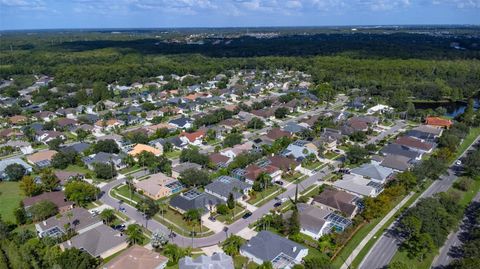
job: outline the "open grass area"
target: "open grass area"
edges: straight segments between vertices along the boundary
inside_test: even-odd
[[[316,162],[312,162],[302,163],[302,167],[303,167],[310,170],[314,170],[318,168],[323,165],[323,163],[319,161],[314,161]]]
[[[23,200],[24,196],[19,187],[19,182],[0,182],[0,215],[4,221],[8,221],[15,222],[14,210],[19,206],[19,202]]]
[[[128,186],[126,185],[120,185],[113,189],[113,191],[120,195],[128,198],[138,203],[139,202],[141,201],[143,197],[139,194],[136,192],[133,193],[133,196]],[[124,200],[126,199],[121,199]]]
[[[179,157],[181,153],[181,151],[179,150],[174,150],[176,151],[167,152],[166,151],[165,156],[170,159],[174,159]]]
[[[126,175],[142,168],[140,165],[136,164],[133,166],[124,168],[124,169],[119,170],[119,173]]]
[[[297,171],[296,171],[292,174],[284,174],[282,175],[282,179],[289,182],[293,182],[303,176],[303,174]]]
[[[248,201],[248,203],[254,205],[258,207],[266,203],[282,192],[282,188],[276,185],[272,185],[265,190],[261,192],[255,192],[257,193],[251,195],[251,197]],[[278,193],[274,194],[272,194],[276,192]]]
[[[234,211],[235,215],[232,219],[232,216],[233,210],[227,215],[219,215],[215,216],[218,222],[219,221],[220,221],[226,224],[231,224],[233,223],[242,217],[246,211],[245,207],[237,203],[236,207]]]
[[[63,171],[78,173],[85,174],[89,173],[93,175],[94,173],[88,169],[84,167],[77,165],[70,165]]]
[[[233,258],[234,262],[234,265],[235,269],[243,269],[246,264],[246,266],[247,269],[253,269],[257,268],[258,265],[254,264],[256,263],[250,262],[249,263],[248,258],[241,256],[238,255]]]
[[[469,133],[462,142],[458,148],[454,156],[453,156],[451,161],[452,161],[458,158],[474,141],[480,134],[480,127],[475,127],[477,128],[471,128]]]
[[[162,214],[158,214],[154,216],[155,219],[168,227],[170,227],[177,233],[186,236],[190,236],[190,232],[193,231],[197,232],[196,237],[204,237],[213,234],[208,228],[202,225],[201,227],[197,224],[189,223],[183,219],[183,215],[170,208],[166,208],[162,218]]]

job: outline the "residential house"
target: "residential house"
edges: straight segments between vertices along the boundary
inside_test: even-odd
[[[299,168],[301,164],[292,158],[289,158],[284,156],[278,155],[274,155],[267,157],[269,164],[275,167],[276,167],[286,173],[289,172],[293,171]]]
[[[0,131],[0,138],[4,139],[8,141],[9,140],[16,139],[21,137],[24,136],[22,132],[20,130],[11,128],[7,128]]]
[[[82,179],[86,176],[84,174],[76,172],[71,172],[60,170],[56,170],[54,173],[60,182],[60,185],[63,186],[69,181],[71,180],[78,179]]]
[[[58,126],[61,128],[66,128],[63,130],[67,129],[71,130],[72,129],[77,125],[77,121],[75,119],[65,118],[61,118],[56,121]]]
[[[422,153],[429,153],[433,152],[434,144],[422,141],[422,140],[413,137],[407,136],[402,136],[398,138],[397,138],[394,143],[397,144],[407,147],[412,150],[415,151]]]
[[[13,125],[20,125],[24,124],[28,122],[28,118],[26,116],[20,115],[15,115],[8,118],[8,122]]]
[[[91,145],[89,143],[81,142],[76,142],[78,143],[71,144],[62,148],[61,151],[65,152],[68,151],[77,152],[75,153],[83,154],[86,150],[90,148]]]
[[[185,162],[183,163],[181,163],[173,167],[172,168],[172,177],[176,179],[178,179],[181,173],[187,170],[194,169],[200,170],[202,168],[201,165],[195,163]]]
[[[213,153],[209,155],[209,159],[211,163],[215,164],[217,167],[222,168],[229,166],[227,165],[233,160],[228,157],[219,153]]]
[[[38,131],[36,135],[36,140],[45,144],[46,144],[51,141],[58,138],[65,140],[66,138],[66,137],[62,132],[56,131]]]
[[[306,126],[292,122],[290,122],[286,124],[282,129],[290,134],[295,135],[293,134],[297,135],[303,132],[303,131],[308,129]]]
[[[301,263],[302,259],[308,255],[308,248],[292,241],[286,238],[273,233],[269,231],[263,230],[253,237],[240,248],[240,254],[258,264],[262,264],[267,261],[271,262],[274,268],[292,268],[293,265]]]
[[[376,162],[372,162],[370,163],[364,164],[359,167],[355,168],[351,170],[351,174],[359,175],[377,182],[383,184],[393,175],[393,169],[387,167],[381,166],[377,163]]]
[[[167,267],[168,258],[164,256],[153,250],[148,249],[142,246],[134,245],[124,251],[114,258],[100,267],[102,269],[163,269]]]
[[[134,157],[136,157],[143,152],[147,152],[151,153],[156,156],[159,156],[163,154],[163,147],[162,150],[161,150],[148,145],[142,144],[137,144],[127,153],[130,155]]]
[[[117,119],[110,119],[106,120],[99,120],[94,124],[95,128],[95,130],[100,131],[105,130],[110,131],[115,128],[118,127],[125,125],[126,124],[122,121]]]
[[[235,200],[247,199],[249,193],[252,188],[251,185],[232,177],[226,176],[221,176],[209,184],[205,186],[205,192],[215,196],[225,201],[225,203],[228,199],[230,194],[232,194]]]
[[[246,167],[241,178],[241,179],[245,180],[248,184],[253,185],[255,181],[259,178],[259,176],[263,173],[267,174],[271,179],[271,183],[281,179],[282,171],[282,170],[267,163],[265,163],[261,166],[256,164],[252,164]],[[238,176],[235,178],[239,178]]]
[[[135,183],[136,190],[141,190],[143,194],[155,200],[165,197],[167,197],[173,194],[177,193],[183,189],[182,184],[175,179],[168,176],[162,173],[158,173],[156,174],[150,175],[148,179],[141,180]]]
[[[379,183],[365,178],[359,175],[353,174],[345,174],[341,180],[338,180],[333,183],[333,186],[337,188],[356,195],[363,197],[368,196],[375,197],[383,191],[383,185]]]
[[[313,205],[320,207],[322,209],[327,209],[331,211],[338,212],[347,217],[351,219],[358,213],[359,209],[358,205],[359,197],[355,195],[333,188],[327,187],[318,195],[313,198]]]
[[[29,142],[24,141],[10,140],[3,145],[12,147],[16,150],[20,150],[25,156],[34,152],[34,150]]]
[[[200,210],[202,215],[215,211],[218,204],[225,204],[224,200],[212,195],[205,192],[200,192],[196,189],[192,189],[178,195],[172,197],[169,203],[170,207],[182,214],[190,210]]]
[[[82,158],[83,161],[87,166],[90,170],[94,170],[95,166],[95,164],[100,163],[107,164],[111,164],[118,170],[122,169],[126,167],[126,165],[123,161],[122,157],[120,155],[116,154],[102,152],[98,152],[100,153],[90,155]]]
[[[174,149],[181,150],[187,147],[189,145],[183,140],[179,138],[181,137],[175,136],[177,137],[172,137],[167,139],[167,142],[171,143]]]
[[[453,122],[451,120],[445,119],[439,117],[435,117],[429,116],[431,117],[427,117],[425,121],[425,124],[430,126],[444,128],[449,129],[453,124]]]
[[[394,171],[401,172],[409,170],[413,163],[412,159],[404,156],[398,155],[387,155],[383,160],[380,165],[394,170]]]
[[[212,256],[201,255],[201,256],[195,258],[189,257],[185,257],[179,260],[179,269],[235,269],[232,257],[229,256],[223,253],[213,253]]]
[[[290,132],[282,130],[279,128],[272,128],[266,135],[267,137],[273,141],[274,141],[280,138],[286,137],[291,138],[292,136]]]
[[[50,166],[52,160],[54,155],[58,152],[54,150],[43,150],[45,151],[40,151],[36,153],[30,155],[26,157],[27,161],[27,162],[40,168],[42,168]]]
[[[25,168],[26,173],[31,173],[32,171],[32,166],[31,166],[19,158],[15,158],[11,159],[6,159],[0,160],[0,180],[4,181],[8,181],[10,179],[9,178],[5,170],[6,170],[7,167],[13,164],[18,164]]]
[[[423,154],[417,151],[410,150],[408,147],[396,144],[389,144],[385,146],[379,151],[384,155],[398,155],[408,157],[409,159],[413,159],[420,160]]]
[[[49,122],[56,118],[56,114],[52,112],[48,111],[40,111],[42,112],[35,113],[34,116],[37,120],[46,121],[44,122]]]
[[[83,233],[75,236],[60,245],[60,248],[63,250],[67,249],[74,248],[80,249],[89,253],[92,257],[104,259],[128,247],[128,243],[125,236],[122,232],[115,230],[108,226],[102,224]]]
[[[317,152],[318,150],[311,142],[302,140],[297,140],[289,145],[282,153],[282,155],[288,157],[292,157],[299,162],[303,161],[305,159],[310,155],[313,154],[317,159]]]
[[[42,238],[45,237],[60,237],[66,233],[66,226],[72,228],[77,234],[81,234],[89,230],[104,224],[103,221],[97,216],[92,215],[89,211],[85,209],[80,207],[75,207],[70,212],[51,217],[48,219],[38,223],[35,226],[38,236]]]
[[[60,213],[64,213],[73,209],[73,207],[74,203],[66,199],[64,192],[60,191],[57,191],[53,192],[45,192],[39,195],[34,196],[23,199],[23,205],[24,209],[28,212],[28,209],[32,206],[40,202],[45,201],[49,201],[56,205]]]
[[[198,146],[202,145],[203,138],[205,137],[206,133],[207,132],[203,129],[190,133],[184,132],[183,132],[179,135],[180,139],[186,143],[193,145]]]
[[[391,113],[394,109],[391,107],[386,105],[380,104],[378,104],[372,107],[367,110],[367,114],[370,115],[378,113],[380,114]]]
[[[184,129],[188,129],[192,127],[193,121],[192,119],[184,117],[182,117],[180,118],[174,119],[169,121],[169,123],[177,128]]]

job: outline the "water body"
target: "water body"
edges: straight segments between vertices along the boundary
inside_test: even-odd
[[[439,107],[444,107],[447,111],[447,113],[443,116],[451,117],[453,118],[463,113],[465,110],[467,106],[467,102],[465,101],[458,101],[456,102],[428,102],[422,103],[423,102],[415,103],[414,104],[416,109],[430,109],[434,110]],[[474,109],[476,110],[480,109],[480,97],[475,97],[474,100]]]

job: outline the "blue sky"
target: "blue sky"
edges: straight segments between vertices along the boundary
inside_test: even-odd
[[[480,0],[0,0],[0,29],[97,28],[131,28],[154,27],[209,27],[296,26],[352,25],[441,24],[480,24]]]

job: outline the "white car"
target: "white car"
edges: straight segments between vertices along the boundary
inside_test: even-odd
[[[457,160],[456,163],[456,165],[461,165],[462,164],[461,160]]]

